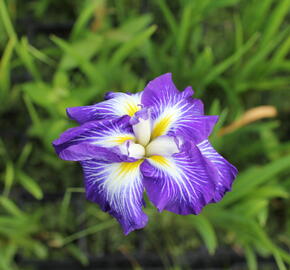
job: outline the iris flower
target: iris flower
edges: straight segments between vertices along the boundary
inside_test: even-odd
[[[118,92],[110,92],[106,94],[104,101],[91,106],[85,106],[68,108],[67,113],[70,118],[77,121],[80,126],[69,129],[53,142],[56,151],[61,159],[80,162],[84,172],[86,196],[91,201],[99,204],[102,210],[110,213],[121,225],[125,234],[145,226],[148,219],[142,208],[146,205],[143,198],[145,190],[149,199],[159,211],[167,210],[181,215],[194,214],[199,214],[205,205],[220,201],[226,192],[230,190],[233,181],[237,173],[236,168],[226,160],[213,148],[208,139],[218,117],[204,115],[203,103],[198,99],[192,98],[193,92],[192,87],[187,87],[182,93],[177,89],[172,81],[171,74],[167,73],[158,77],[147,84],[144,91],[134,94]]]

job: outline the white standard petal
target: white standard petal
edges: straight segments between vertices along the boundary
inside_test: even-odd
[[[137,142],[144,146],[146,146],[150,140],[151,134],[151,122],[149,117],[147,120],[141,119],[139,119],[139,121],[137,124],[133,125],[133,130],[137,140]]]
[[[138,159],[142,159],[145,155],[145,149],[142,145],[134,143],[133,141],[127,141],[120,146],[120,150],[122,154],[127,155],[130,157]]]
[[[146,148],[146,154],[148,157],[154,155],[170,156],[175,153],[178,153],[179,151],[178,146],[176,143],[176,142],[173,137],[165,136],[160,136],[150,142]]]

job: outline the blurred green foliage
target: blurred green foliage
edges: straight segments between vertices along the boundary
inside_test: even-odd
[[[180,0],[174,1],[106,0],[68,1],[44,0],[38,1],[0,0],[0,49],[2,53],[0,64],[0,119],[1,123],[0,154],[1,183],[0,210],[0,269],[11,270],[20,269],[14,258],[59,259],[73,257],[84,265],[88,264],[88,257],[112,254],[124,251],[133,255],[137,252],[157,253],[167,269],[182,269],[187,268],[180,256],[204,244],[212,255],[219,246],[230,246],[245,256],[250,270],[259,269],[257,256],[274,256],[278,269],[285,270],[290,264],[290,220],[289,201],[290,179],[290,126],[289,122],[290,50],[289,0]],[[180,88],[191,84],[196,92],[196,96],[203,99],[208,113],[222,116],[211,138],[214,146],[236,165],[240,172],[231,192],[220,203],[207,206],[200,216],[179,216],[166,212],[159,214],[149,204],[146,211],[151,219],[144,231],[131,233],[128,237],[124,237],[116,221],[99,210],[98,206],[84,200],[81,170],[76,164],[59,160],[52,150],[51,141],[72,124],[65,115],[65,107],[93,104],[100,101],[106,91],[141,91],[148,80],[166,72],[172,72],[174,80]],[[223,136],[218,136],[219,129],[240,117],[247,109],[264,104],[273,105],[279,110],[278,118],[251,123]]]

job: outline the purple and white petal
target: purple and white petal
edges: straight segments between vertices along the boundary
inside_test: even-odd
[[[120,118],[108,120],[94,121],[89,122],[77,127],[69,129],[61,135],[59,139],[56,139],[53,143],[54,148],[60,157],[65,160],[69,160],[78,161],[92,159],[92,158],[105,160],[109,160],[117,162],[124,161],[134,161],[136,158],[130,158],[119,148],[127,141],[135,139],[132,129],[129,123],[130,116],[124,116]]]
[[[217,116],[207,116],[203,115],[203,105],[201,101],[196,99],[191,98],[193,92],[190,87],[186,88],[183,92],[179,92],[172,81],[171,74],[169,73],[163,75],[148,83],[143,92],[142,99],[142,105],[151,107],[151,115],[153,122],[151,139],[164,135],[172,135],[172,133],[176,133],[194,141],[195,143],[199,143],[208,137],[217,120]]]
[[[194,92],[190,86],[186,87],[183,92],[179,91],[172,80],[172,73],[166,73],[156,78],[148,83],[145,88],[143,92],[141,100],[143,105],[148,107],[161,105],[164,106],[169,102],[174,103],[174,96],[176,99],[175,101],[183,100],[187,100],[192,106],[192,113],[195,115],[204,115],[203,109],[203,105],[202,101],[198,99],[192,98]],[[172,104],[167,104],[170,105]]]
[[[179,136],[183,136],[187,139],[191,139],[196,143],[200,142],[207,138],[211,133],[218,119],[218,116],[197,116],[193,115],[191,111],[192,105],[184,99],[179,101],[174,101],[171,105],[152,107],[152,116],[153,120],[152,133],[151,138],[155,138],[159,136],[168,135],[178,134]]]
[[[106,161],[89,160],[89,161],[81,161],[85,177],[86,195],[90,201],[97,203],[101,206],[102,210],[108,212],[117,219],[122,226],[123,230],[126,235],[134,230],[142,228],[147,224],[148,219],[142,210],[144,203],[143,198],[144,187],[142,181],[142,176],[140,172],[140,165],[142,161],[138,161],[129,163],[125,162],[121,163],[110,163]]]
[[[183,98],[184,98],[190,103],[193,105],[194,111],[193,113],[196,115],[204,115],[204,107],[203,102],[199,99],[194,98],[192,97],[194,93],[194,92],[191,86],[189,86],[185,88],[183,92],[181,92],[182,99]]]
[[[212,200],[215,190],[215,184],[212,179],[212,171],[208,168],[207,163],[203,158],[197,147],[193,147],[190,154],[184,150],[182,152],[174,154],[170,157],[158,156],[152,156],[146,159],[141,166],[141,171],[143,174],[144,178],[143,182],[149,198],[158,209],[159,211],[166,210],[179,214],[185,215],[190,214],[197,214],[201,212],[202,208]]]
[[[70,118],[80,123],[84,123],[90,121],[97,120],[114,118],[119,117],[125,115],[133,116],[137,111],[141,109],[141,102],[142,92],[134,94],[121,93],[121,92],[117,93],[109,92],[106,96],[107,100],[90,106],[84,106],[67,108],[67,113]]]
[[[210,165],[216,172],[215,183],[216,181],[216,190],[215,195],[212,201],[213,202],[217,202],[221,200],[226,192],[231,190],[231,187],[234,180],[238,172],[236,168],[219,154],[212,146],[208,140],[204,140],[204,141],[198,144],[197,146],[201,152],[201,153],[208,161]]]

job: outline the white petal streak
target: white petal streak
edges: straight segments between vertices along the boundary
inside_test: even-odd
[[[76,141],[80,142],[83,141],[88,140],[88,136],[92,144],[93,144],[104,147],[111,147],[118,146],[124,143],[125,141],[130,140],[135,140],[135,138],[134,134],[124,130],[121,126],[118,125],[118,123],[111,122],[109,126],[107,122],[102,123],[101,121],[97,123],[97,128],[92,127],[90,131],[89,132],[89,136],[85,133],[79,137]]]
[[[133,116],[141,107],[137,105],[141,104],[141,93],[134,94],[130,95],[123,93],[118,93],[118,95],[117,96],[113,98],[100,103],[96,105],[96,110],[101,109],[101,113],[116,114],[114,115],[119,116],[128,115]]]
[[[192,112],[194,108],[194,104],[189,103],[177,97],[170,96],[167,103],[159,101],[155,107],[155,119],[153,124],[152,133],[152,138],[168,134],[169,130],[176,130],[180,128],[188,128],[188,126],[192,125],[193,120],[194,120],[192,116]]]

